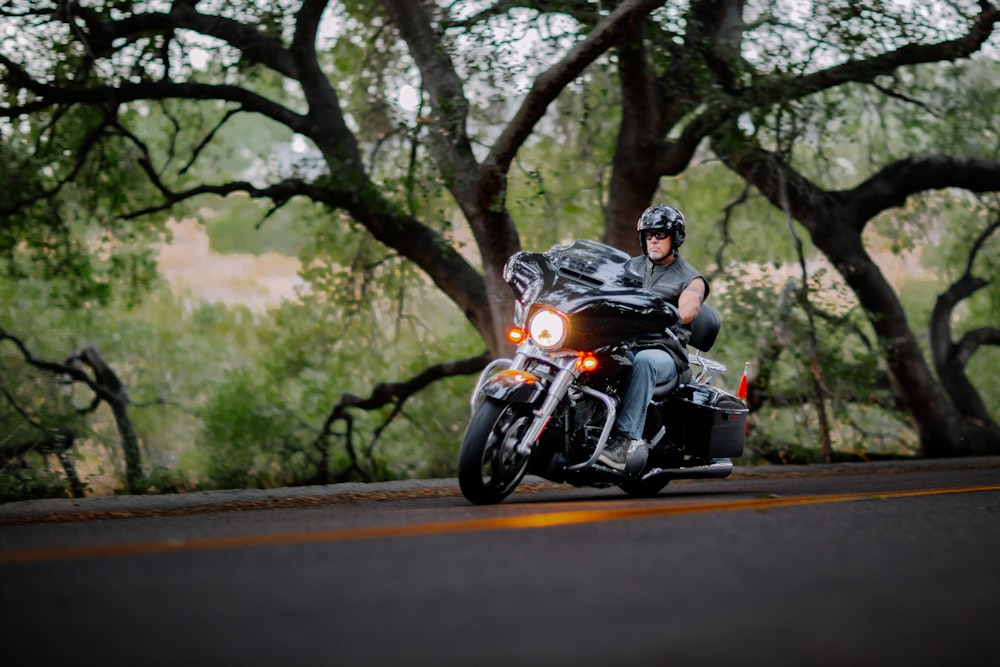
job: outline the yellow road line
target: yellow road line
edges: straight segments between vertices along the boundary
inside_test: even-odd
[[[727,501],[662,506],[656,505],[600,510],[564,511],[419,524],[274,534],[236,536],[186,540],[20,550],[0,554],[0,564],[155,554],[236,548],[407,537],[452,533],[539,528],[630,519],[729,511],[754,510],[855,501],[869,499],[891,499],[979,492],[1000,491],[1000,484],[974,487],[933,489],[783,497],[767,497]]]

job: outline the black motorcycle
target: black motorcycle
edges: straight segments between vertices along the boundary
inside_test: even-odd
[[[687,367],[669,385],[657,387],[648,410],[644,437],[649,447],[630,457],[624,472],[598,461],[611,433],[629,376],[633,351],[638,343],[676,330],[679,320],[676,308],[642,288],[641,278],[627,269],[628,254],[594,241],[579,240],[543,253],[518,252],[507,261],[503,276],[516,294],[514,326],[508,335],[518,348],[513,359],[496,359],[482,372],[472,396],[472,417],[463,438],[457,475],[464,496],[474,504],[498,503],[514,491],[527,472],[558,483],[598,487],[617,485],[631,496],[646,497],[657,495],[673,478],[724,478],[732,472],[732,459],[743,453],[748,411],[744,401],[711,385],[712,378],[727,367],[700,355],[712,348],[722,323],[717,312],[705,304],[692,324]]]

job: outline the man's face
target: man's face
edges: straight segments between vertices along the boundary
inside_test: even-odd
[[[645,237],[647,253],[652,261],[658,263],[666,259],[671,257],[672,249],[672,235],[663,230],[650,230],[645,232]]]

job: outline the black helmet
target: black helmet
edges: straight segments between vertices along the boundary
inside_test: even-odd
[[[683,215],[676,209],[667,205],[656,205],[646,209],[640,217],[637,226],[639,238],[643,253],[647,253],[645,231],[661,229],[672,234],[672,249],[675,253],[685,240],[685,221]]]

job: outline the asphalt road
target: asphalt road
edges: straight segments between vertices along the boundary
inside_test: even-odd
[[[656,499],[634,501],[615,489],[582,490],[533,482],[497,507],[474,507],[463,501],[452,481],[220,494],[194,497],[124,498],[0,505],[0,665],[571,665],[999,665],[1000,604],[1000,458],[973,462],[887,467],[840,467],[739,473],[727,480],[673,483]]]

